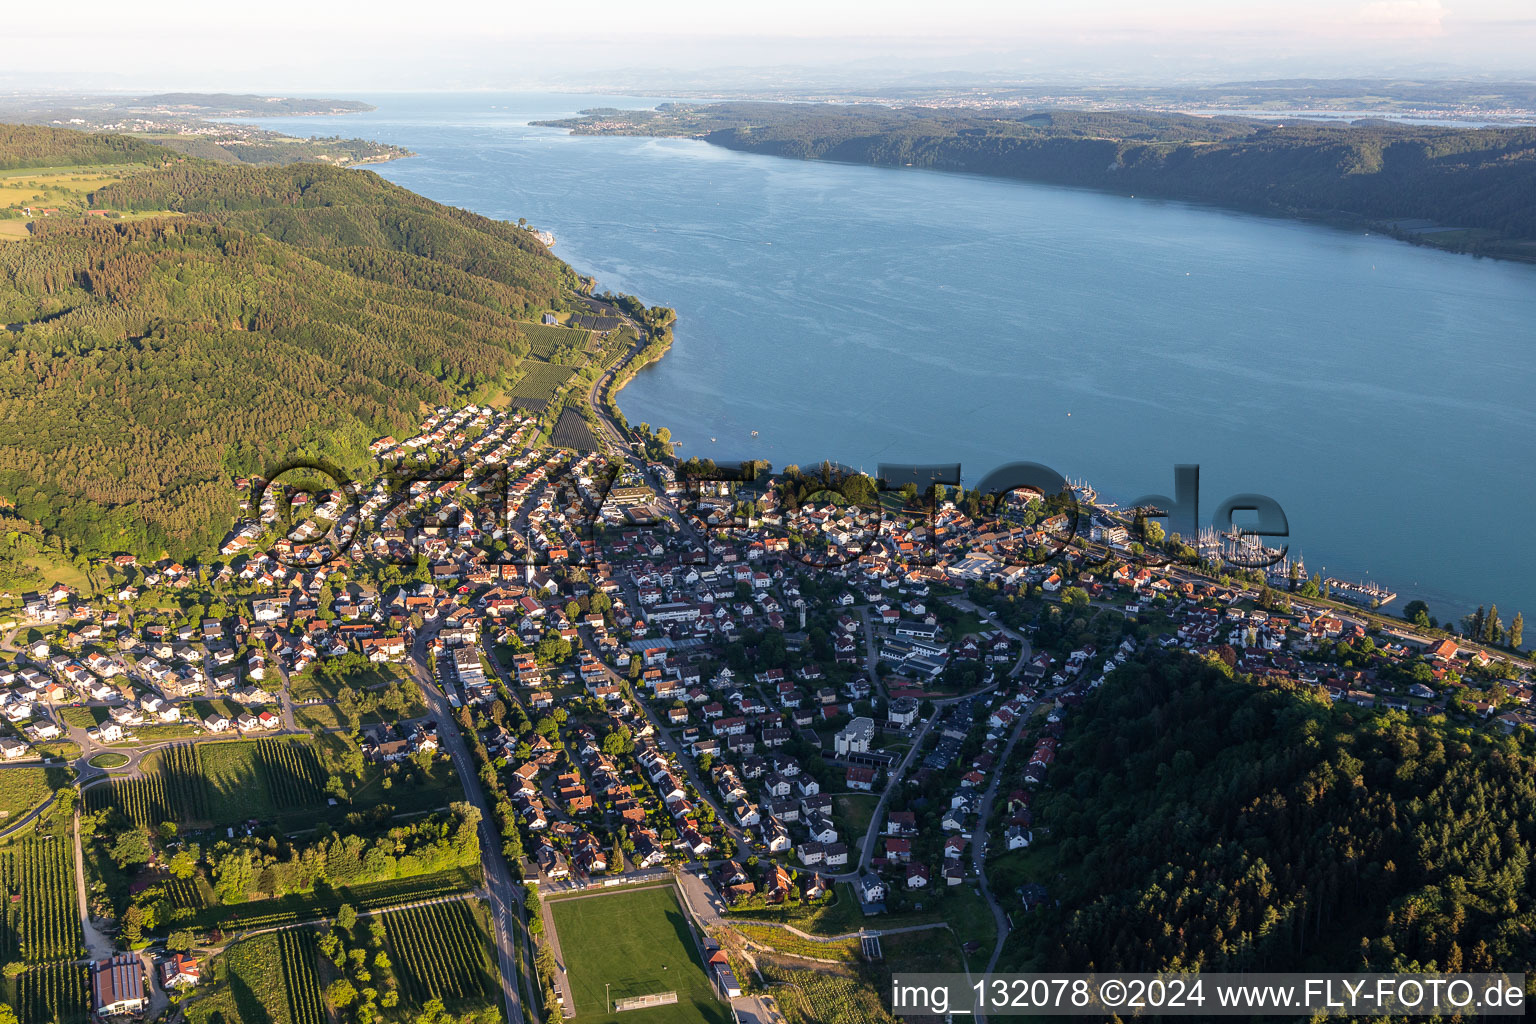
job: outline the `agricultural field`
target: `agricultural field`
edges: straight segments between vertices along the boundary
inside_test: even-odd
[[[595,896],[548,900],[548,904],[569,969],[576,1019],[584,1024],[599,1021],[615,1024],[725,1024],[731,1020],[730,1008],[717,1000],[703,968],[686,916],[671,885]],[[678,1003],[614,1014],[605,1013],[608,998],[630,997],[665,991],[677,991]]]
[[[895,1024],[895,1019],[884,1009],[874,989],[856,977],[830,971],[788,968],[763,959],[759,967],[788,1024]]]
[[[45,1022],[49,1024],[87,1024],[91,1017],[89,969],[85,964],[57,963],[31,968],[15,980],[15,1006],[19,1019],[24,1022]]]
[[[70,775],[66,769],[54,767],[22,767],[0,770],[0,828],[19,818],[51,796],[55,790],[68,783]]]
[[[521,366],[524,374],[508,392],[510,404],[535,413],[542,412],[553,400],[556,394],[576,371],[575,367],[530,361],[525,361]]]
[[[149,828],[167,820],[196,825],[227,825],[253,818],[267,820],[325,806],[324,776],[318,757],[306,739],[266,738],[256,740],[174,745],[145,760],[143,776],[130,779],[114,779],[86,790],[86,809],[95,811],[111,807],[119,809],[138,826]]]
[[[427,875],[421,875],[351,886],[344,886],[227,906],[210,903],[197,912],[192,922],[197,927],[219,929],[226,932],[275,927],[299,923],[333,915],[344,902],[361,911],[379,909],[451,895],[478,887],[481,881],[477,871],[453,870]]]
[[[498,968],[492,959],[488,928],[483,906],[468,900],[395,910],[379,916],[385,927],[390,960],[399,981],[402,1005],[419,1008],[433,998],[440,998],[446,1007],[456,1012],[495,1004],[499,994]]]
[[[0,885],[6,893],[20,898],[3,901],[0,907],[0,961],[20,960],[29,963],[45,963],[72,959],[81,955],[82,940],[76,897],[72,844],[60,837],[29,836],[0,847]]]
[[[16,169],[0,172],[0,211],[8,211],[8,215],[0,219],[0,240],[25,238],[28,234],[27,225],[31,222],[47,218],[79,218],[89,207],[89,197],[91,193],[145,168],[141,165],[94,165],[96,166]],[[119,215],[119,219],[141,219],[143,214]],[[29,206],[34,212],[29,219],[20,212]],[[45,215],[44,209],[54,212]]]
[[[516,327],[529,341],[531,356],[550,363],[563,351],[574,354],[586,352],[591,340],[591,334],[588,330],[521,322]]]
[[[769,925],[732,921],[732,927],[741,934],[752,941],[786,955],[852,964],[859,958],[859,940],[855,938],[821,942],[799,936],[785,929]]]
[[[316,938],[309,928],[297,928],[261,935],[235,943],[213,960],[213,979],[186,1004],[185,1018],[192,1024],[325,1024],[328,1018],[320,997],[320,986],[316,974]]]
[[[568,400],[552,433],[551,440],[556,447],[571,449],[579,451],[599,451],[600,444],[590,425],[577,409]]]
[[[200,911],[214,904],[216,898],[206,878],[200,874],[190,879],[169,878],[163,883],[174,908]]]

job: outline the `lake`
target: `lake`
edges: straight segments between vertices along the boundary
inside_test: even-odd
[[[628,420],[668,426],[684,454],[802,464],[832,459],[873,473],[880,462],[962,462],[967,485],[1010,460],[1040,461],[1120,502],[1172,490],[1174,463],[1200,464],[1202,520],[1232,492],[1260,492],[1280,502],[1309,571],[1387,583],[1405,600],[1423,596],[1442,620],[1496,602],[1506,623],[1516,610],[1536,611],[1536,564],[1527,530],[1536,504],[1536,370],[1536,267],[1436,252],[1374,235],[1170,202],[936,172],[803,162],[728,151],[691,140],[575,136],[526,124],[593,106],[651,106],[659,100],[628,97],[475,94],[365,97],[380,109],[366,115],[261,121],[296,134],[356,134],[412,148],[419,157],[375,167],[382,176],[436,200],[553,231],[558,255],[610,288],[679,310],[674,349],[621,393]]]

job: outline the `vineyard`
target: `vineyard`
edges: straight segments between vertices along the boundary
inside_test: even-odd
[[[64,769],[53,767],[12,767],[0,773],[0,825],[20,818],[29,810],[48,798],[58,788],[68,783],[70,774]]]
[[[578,404],[568,399],[551,436],[551,441],[555,446],[580,451],[594,451],[600,449],[600,443],[592,428],[580,411]]]
[[[151,828],[167,820],[182,822],[208,820],[210,797],[208,782],[201,770],[201,747],[191,744],[167,746],[140,778],[116,779],[86,790],[86,806],[91,812],[115,806],[138,827]]]
[[[825,971],[789,969],[762,958],[759,962],[759,969],[768,981],[788,1024],[894,1024],[895,1019],[884,1009],[875,990],[854,977]]]
[[[561,352],[577,353],[586,352],[592,335],[587,330],[540,324],[519,322],[517,328],[529,341],[531,355],[540,360],[551,361]]]
[[[298,743],[271,739],[264,739],[256,741],[256,756],[273,805],[280,808],[324,805],[326,801],[324,790],[324,777],[316,753],[310,746]]]
[[[782,954],[851,964],[857,961],[859,954],[859,941],[855,938],[823,942],[806,939],[785,929],[763,924],[750,924],[733,921],[731,926],[751,941]]]
[[[20,975],[17,980],[16,1010],[20,1021],[44,1024],[84,1024],[92,1017],[88,966],[81,964],[51,964],[33,968]]]
[[[287,987],[281,933],[270,933],[231,945],[218,958],[214,974],[215,984],[197,999],[187,1004],[186,1019],[193,1024],[301,1024],[292,1017]]]
[[[0,848],[0,884],[9,898],[4,905],[4,926],[0,928],[0,959],[42,963],[75,958],[81,955],[81,934],[75,893],[73,851],[69,844],[57,838],[29,837]]]
[[[166,820],[186,824],[230,824],[252,818],[269,819],[282,812],[324,806],[324,775],[315,751],[305,741],[265,738],[260,740],[172,745],[145,762],[145,773],[138,778],[118,779],[86,789],[86,808],[93,811],[116,807],[138,827],[151,828]]]
[[[191,879],[168,879],[165,883],[168,897],[175,909],[189,909],[195,911],[205,909],[213,903],[214,896],[205,878],[199,876]]]
[[[268,928],[303,922],[333,915],[343,902],[360,911],[380,909],[404,903],[417,902],[454,894],[479,886],[481,880],[472,872],[456,870],[331,889],[325,891],[297,894],[232,906],[210,905],[199,912],[194,920],[201,927],[218,927],[227,933]]]
[[[467,1002],[482,1004],[494,1000],[497,988],[496,969],[490,957],[485,930],[464,900],[394,911],[381,915],[390,947],[391,959],[401,983],[403,1000],[418,1008],[436,996],[453,1008]]]
[[[290,929],[277,933],[289,1016],[292,1024],[326,1024],[328,1018],[320,997],[320,985],[316,975],[316,937],[311,929]]]
[[[527,371],[507,393],[512,404],[535,413],[544,411],[560,389],[575,372],[575,367],[533,362],[524,362],[521,367]]]

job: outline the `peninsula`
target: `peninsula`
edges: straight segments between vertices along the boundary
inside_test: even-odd
[[[778,156],[983,174],[1136,195],[1204,202],[1258,213],[1357,225],[1457,251],[1521,259],[1536,259],[1536,212],[1527,199],[1536,189],[1536,127],[1468,129],[1363,121],[1348,124],[1131,111],[1008,109],[974,111],[870,105],[743,103],[665,104],[653,110],[593,109],[571,119],[535,122],[580,133],[689,137],[730,149]]]

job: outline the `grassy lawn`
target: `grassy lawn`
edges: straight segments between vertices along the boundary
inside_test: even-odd
[[[201,720],[217,713],[233,721],[245,710],[242,705],[229,699],[193,700],[191,707],[192,712]],[[187,713],[184,706],[183,715]]]
[[[616,1024],[698,1024],[725,1024],[732,1018],[727,1007],[716,1000],[701,963],[684,913],[671,886],[591,897],[550,901],[551,912],[568,966],[577,1019],[584,1022],[607,1021]],[[607,995],[617,998],[671,990],[678,992],[677,1004],[627,1011],[622,1014],[606,1013]]]
[[[944,929],[882,936],[881,943],[885,960],[882,966],[893,974],[930,973],[961,973],[966,969],[960,941]],[[972,967],[984,967],[991,954],[991,946],[987,945],[978,956],[972,958]]]
[[[188,738],[201,731],[201,727],[198,723],[185,722],[181,723],[147,724],[133,728],[133,732],[142,743],[150,743],[175,739]]]
[[[290,697],[296,702],[317,699],[335,698],[344,685],[356,690],[364,690],[387,685],[391,681],[403,680],[408,674],[404,666],[392,663],[370,663],[367,667],[339,678],[329,678],[317,669],[324,662],[317,662],[316,665],[289,679]]]
[[[837,898],[835,903],[803,912],[786,913],[780,910],[747,911],[729,916],[731,920],[762,920],[786,923],[810,934],[826,936],[857,932],[860,928],[887,929],[945,922],[951,925],[959,942],[975,941],[981,944],[983,966],[996,940],[996,922],[984,899],[968,883],[953,887],[942,886],[907,896],[907,908],[870,918],[865,918],[849,882],[836,886]]]
[[[1040,883],[1052,888],[1060,887],[1056,876],[1063,874],[1072,875],[1075,865],[1060,865],[1056,848],[1048,843],[1038,843],[1026,849],[1008,852],[989,861],[987,867],[988,879],[994,893],[1007,909],[1018,904],[1017,890],[1025,884]]]
[[[15,556],[0,573],[0,589],[17,592],[43,589],[55,582],[62,582],[86,595],[95,594],[96,588],[92,579],[69,560],[48,549],[37,547],[30,537],[21,541]],[[26,221],[4,220],[0,224],[6,227],[6,236],[19,239],[28,237]],[[0,198],[0,206],[5,206],[4,200]],[[0,193],[4,190],[0,183]]]
[[[0,770],[0,825],[20,817],[45,800],[58,788],[68,783],[69,773],[65,768],[31,766]]]
[[[296,724],[301,728],[308,730],[318,725],[326,729],[352,729],[356,725],[349,716],[343,716],[334,705],[313,705],[305,707],[295,707],[294,714]]]
[[[880,798],[876,793],[863,794],[841,795],[834,798],[834,816],[844,825],[850,849],[861,842]]]
[[[759,920],[790,924],[809,934],[827,936],[856,932],[867,924],[871,927],[881,927],[883,918],[866,918],[849,884],[836,885],[836,898],[832,903],[809,908],[745,910],[728,916],[729,922]]]
[[[88,729],[98,726],[108,718],[108,709],[100,706],[90,707],[64,707],[56,709],[59,719],[64,723],[71,726]]]

